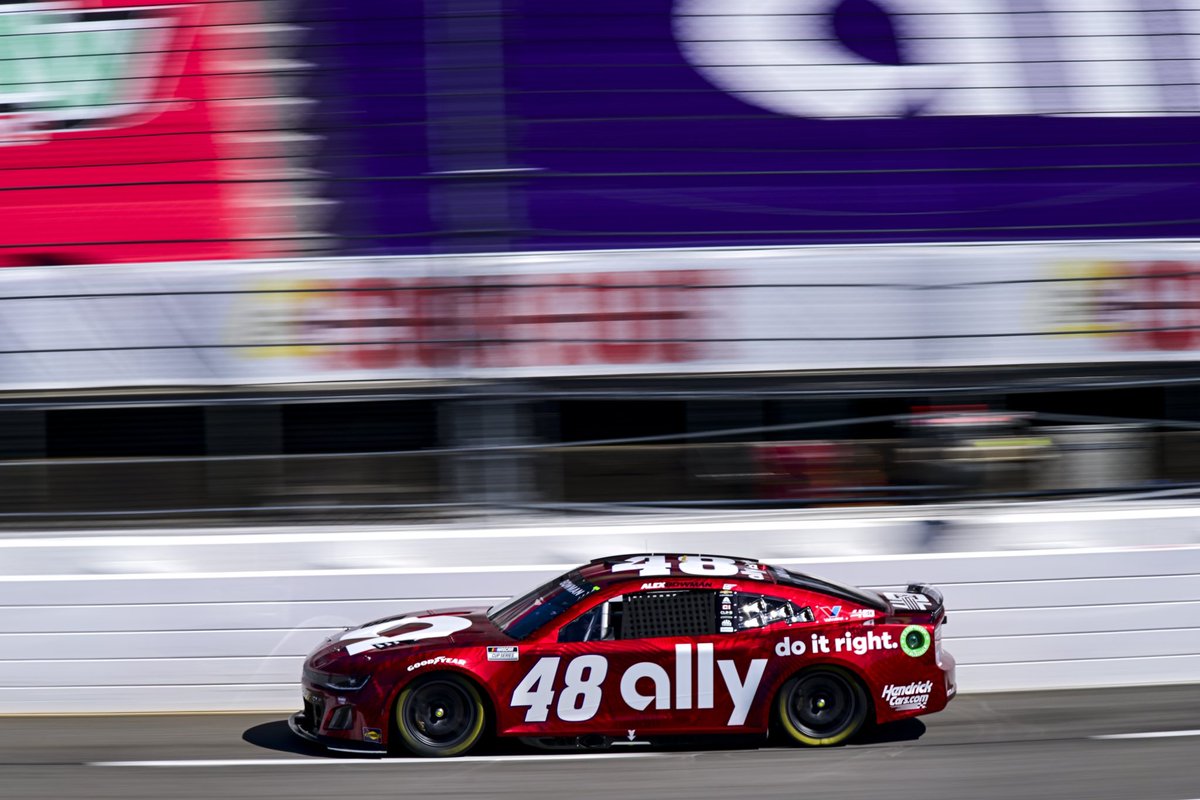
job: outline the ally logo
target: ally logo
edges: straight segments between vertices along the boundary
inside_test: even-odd
[[[160,93],[167,57],[178,52],[179,44],[172,45],[172,32],[178,29],[183,6],[168,5],[81,8],[67,2],[0,2],[0,42],[4,42],[0,68],[0,144],[34,143],[56,132],[118,127],[132,123],[134,115],[149,112]]]
[[[1006,0],[863,0],[851,3],[816,0],[674,0],[673,33],[684,58],[711,84],[749,104],[783,115],[810,118],[890,118],[916,116],[1023,115],[1093,117],[1200,115],[1200,98],[1193,89],[1200,78],[1200,57],[1191,44],[1197,24],[1196,4],[1182,0],[1106,0],[1091,3],[1063,0],[1017,3]]]

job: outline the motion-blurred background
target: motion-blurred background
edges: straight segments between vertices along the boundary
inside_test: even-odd
[[[732,552],[874,588],[925,579],[944,588],[963,692],[1189,682],[1200,676],[1200,549],[1191,494],[1200,486],[1200,2],[1188,0],[615,0],[595,4],[525,0],[0,0],[0,713],[295,709],[300,661],[326,634],[377,617],[436,606],[488,605],[594,557],[646,550]]]
[[[421,3],[258,0],[5,2],[0,10],[0,272],[0,524],[109,519],[383,518],[505,509],[650,506],[790,507],[1190,490],[1200,476],[1200,403],[1197,396],[1199,194],[1200,10],[1185,0],[1091,2],[752,2],[617,0],[599,5],[527,0],[431,0]]]

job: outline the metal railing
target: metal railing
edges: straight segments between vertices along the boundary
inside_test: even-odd
[[[1020,434],[937,440],[914,438],[765,441],[760,438],[714,444],[684,441],[458,447],[412,452],[158,458],[0,460],[0,524],[11,526],[74,520],[256,520],[401,519],[415,515],[453,515],[507,507],[593,510],[598,507],[691,506],[736,508],[830,506],[1058,496],[1200,487],[1200,431],[1155,431],[1146,425],[1098,424],[1032,427]],[[520,498],[498,498],[487,487],[496,469],[523,477]]]

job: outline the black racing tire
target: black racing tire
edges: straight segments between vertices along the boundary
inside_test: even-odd
[[[808,746],[832,746],[844,743],[861,730],[870,715],[868,699],[860,681],[849,671],[836,666],[824,665],[804,670],[787,681],[779,691],[776,701],[776,713],[783,733],[792,743]]]
[[[397,697],[394,710],[394,723],[400,739],[409,750],[417,755],[435,757],[452,757],[466,754],[484,738],[487,718],[486,706],[478,689],[471,681],[450,673],[440,673],[427,676],[406,686]]]

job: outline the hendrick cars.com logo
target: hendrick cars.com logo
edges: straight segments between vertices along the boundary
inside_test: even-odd
[[[932,681],[923,681],[900,685],[886,684],[880,696],[895,710],[916,710],[926,708],[933,686]]]

